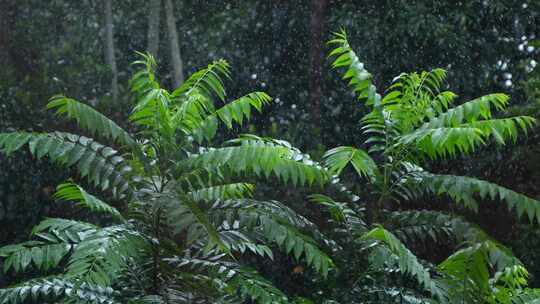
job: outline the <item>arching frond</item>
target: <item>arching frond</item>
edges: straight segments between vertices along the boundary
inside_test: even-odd
[[[194,201],[208,201],[223,200],[237,198],[242,198],[251,197],[254,188],[254,184],[244,183],[229,183],[231,184],[226,184],[202,188],[192,192],[189,194]]]
[[[57,95],[52,97],[47,105],[47,109],[54,109],[58,115],[65,115],[69,118],[75,120],[80,127],[90,132],[94,136],[100,136],[111,140],[122,145],[131,146],[135,144],[135,141],[128,132],[123,129],[113,121],[108,118],[91,107],[75,100],[61,95]]]
[[[96,197],[88,193],[80,186],[70,182],[69,182],[58,185],[54,197],[61,200],[65,200],[77,202],[77,205],[86,208],[90,209],[91,211],[104,213],[109,214],[118,219],[123,220],[123,217],[117,209],[102,201]]]
[[[517,141],[519,131],[527,134],[528,130],[532,128],[535,124],[535,119],[527,116],[520,116],[518,117],[514,117],[498,119],[484,120],[477,121],[467,124],[480,130],[481,130],[486,139],[491,137],[499,144],[503,145],[510,140],[514,143]]]
[[[191,166],[189,170],[180,170],[179,174],[174,176],[175,181],[168,184],[167,188],[173,189],[177,191],[188,192],[193,192],[203,188],[222,185],[234,180],[234,172],[229,172],[226,166],[206,167],[195,167]]]
[[[507,103],[508,97],[502,94],[492,94],[474,100],[448,110],[411,132],[401,135],[399,139],[399,144],[416,144],[416,148],[433,158],[437,157],[454,156],[457,152],[468,153],[474,151],[476,147],[485,145],[488,139],[493,138],[498,144],[504,144],[509,140],[516,141],[519,130],[525,133],[534,125],[535,121],[532,117],[525,116],[496,119],[492,119],[491,107],[503,110]]]
[[[238,200],[216,201],[208,212],[210,213],[214,210],[223,212],[227,210],[236,212],[237,215],[231,218],[227,216],[224,220],[230,222],[234,221],[237,226],[243,228],[248,235],[253,235],[255,232],[255,237],[264,240],[276,243],[286,254],[290,254],[297,260],[303,259],[309,267],[311,266],[325,277],[333,263],[329,256],[318,247],[317,242],[321,241],[330,247],[336,247],[337,245],[323,236],[318,230],[314,224],[308,220],[284,205],[276,201],[261,201],[249,199]],[[316,237],[317,241],[309,236],[308,233]],[[217,217],[218,222],[224,221],[220,217]]]
[[[66,167],[75,166],[80,175],[89,179],[95,186],[99,186],[102,190],[112,188],[114,194],[120,196],[124,193],[131,193],[128,179],[125,175],[131,171],[131,169],[117,151],[111,148],[98,143],[89,138],[68,133],[54,132],[56,133],[36,133],[14,132],[12,133],[0,133],[0,151],[9,155],[27,144],[31,153],[37,158],[48,157],[51,162],[58,163]]]
[[[75,248],[69,259],[67,267],[66,276],[80,279],[101,286],[110,286],[114,280],[126,266],[127,259],[137,257],[145,246],[144,241],[135,233],[131,231],[124,226],[120,225],[98,229],[84,238]]]
[[[223,78],[230,78],[230,70],[229,65],[226,60],[221,59],[213,62],[207,66],[207,68],[202,69],[194,73],[178,88],[173,93],[174,97],[185,95],[190,95],[192,92],[197,91],[210,99],[215,95],[219,97],[224,102],[226,94],[223,84]]]
[[[298,260],[302,257],[308,266],[311,266],[324,277],[326,277],[330,268],[334,265],[331,259],[327,254],[320,250],[313,239],[304,234],[303,234],[294,227],[273,217],[260,217],[262,231],[265,237],[276,242],[286,254],[291,254]]]
[[[259,304],[270,303],[289,303],[285,294],[268,281],[258,274],[255,270],[245,267],[240,266],[235,263],[221,260],[219,257],[209,256],[196,256],[194,257],[185,257],[175,261],[179,266],[186,267],[197,272],[214,273],[216,274],[214,282],[217,288],[231,295],[238,295],[245,300],[251,300]]]
[[[286,147],[269,145],[264,143],[251,143],[238,146],[210,149],[194,155],[187,162],[194,167],[206,167],[211,166],[216,167],[225,166],[234,172],[243,173],[245,172],[267,177],[273,175],[284,182],[290,181],[295,185],[311,185],[315,182],[324,183],[327,177],[324,171],[314,166],[293,160],[294,153]]]
[[[359,100],[365,100],[367,105],[380,105],[381,101],[381,96],[376,92],[376,88],[372,82],[372,75],[365,69],[364,65],[350,46],[345,31],[341,31],[341,32],[333,34],[333,39],[329,41],[329,44],[337,45],[329,54],[329,56],[337,56],[332,65],[333,68],[339,68],[344,67],[346,71],[342,78],[349,81],[349,85],[357,95]]]
[[[444,127],[432,129],[418,129],[411,133],[406,134],[399,137],[399,144],[408,145],[414,145],[420,151],[433,158],[439,157],[454,156],[459,152],[464,153],[472,153],[476,148],[485,144],[484,133],[478,128],[467,126],[461,126],[459,127]]]
[[[431,119],[421,127],[429,129],[444,127],[455,127],[465,123],[469,123],[480,120],[492,119],[492,107],[499,111],[503,110],[507,106],[509,98],[506,94],[490,94],[464,103],[458,106],[452,108]]]
[[[519,218],[525,214],[531,222],[536,221],[540,223],[540,202],[521,194],[493,183],[470,177],[449,175],[426,174],[419,182],[435,194],[444,194],[448,195],[457,202],[461,202],[473,209],[477,209],[477,203],[474,197],[475,195],[483,199],[497,200],[505,202],[510,210],[515,209]]]
[[[205,120],[215,112],[215,106],[213,100],[197,91],[195,91],[177,100],[179,101],[174,102],[173,110],[171,112],[171,123],[177,128],[181,130],[186,134],[198,136],[197,129],[203,126],[206,127],[205,133],[209,136],[213,134],[217,128],[217,121]],[[206,122],[208,125],[204,125]]]
[[[86,282],[76,281],[61,277],[51,277],[49,278],[35,279],[27,281],[21,284],[10,287],[4,289],[0,289],[0,304],[21,304],[28,303],[28,300],[41,303],[61,300],[72,301],[76,303],[101,304],[120,304],[115,298],[118,292],[109,287],[103,287],[90,284]]]
[[[412,275],[425,290],[431,293],[431,295],[439,299],[445,299],[445,292],[438,282],[432,278],[428,270],[421,264],[413,253],[403,245],[399,239],[390,232],[381,227],[377,227],[366,233],[362,238],[365,240],[375,240],[381,242],[390,249],[389,250],[399,258],[399,266],[402,273]]]
[[[392,224],[392,232],[401,240],[406,243],[414,243],[418,241],[425,242],[436,242],[440,240],[446,241],[450,238],[454,238],[454,227],[455,217],[441,212],[424,210],[414,210],[410,211],[396,211],[388,214],[387,225]]]
[[[262,109],[262,106],[268,104],[271,100],[270,96],[263,92],[254,92],[226,104],[207,116],[197,124],[197,120],[193,122],[195,125],[191,132],[199,142],[204,139],[208,141],[214,137],[218,124],[218,120],[221,120],[229,129],[233,127],[233,123],[242,124],[244,120],[249,120],[252,112],[252,108],[255,108],[260,113]]]
[[[49,241],[56,242],[57,239],[65,243],[78,243],[83,240],[87,236],[95,232],[98,227],[89,223],[80,221],[57,218],[49,218],[42,221],[37,225],[33,227],[31,234]],[[52,235],[53,239],[48,235]]]
[[[410,133],[400,136],[399,143],[405,145],[412,144],[416,145],[416,148],[433,158],[438,157],[454,156],[459,152],[466,154],[474,151],[477,147],[485,145],[490,137],[500,144],[504,144],[509,140],[516,142],[519,130],[526,132],[534,125],[535,119],[525,116],[500,119],[482,120],[469,123],[465,123],[458,126],[429,128],[420,128]]]
[[[133,75],[129,82],[129,86],[132,92],[139,95],[146,92],[150,89],[159,87],[159,83],[158,83],[154,73],[157,66],[155,59],[150,53],[146,53],[136,52],[136,53],[141,59],[133,62],[132,65],[143,67]]]
[[[398,237],[406,243],[417,244],[418,240],[430,245],[442,241],[446,242],[451,241],[460,246],[467,246],[484,242],[490,242],[495,243],[497,242],[478,226],[470,222],[459,216],[444,213],[439,211],[419,210],[411,210],[409,211],[399,211],[391,212],[388,216],[388,224],[392,225],[392,232]],[[499,248],[504,248],[499,244]]]
[[[262,106],[268,104],[271,100],[270,96],[263,92],[253,92],[251,93],[224,105],[215,112],[214,115],[220,118],[225,124],[229,129],[232,128],[232,123],[235,122],[241,125],[244,119],[249,119],[251,116],[251,109],[254,108],[260,113],[262,109]]]
[[[27,268],[31,266],[35,269],[46,271],[53,268],[57,267],[62,259],[70,252],[71,246],[70,244],[62,243],[51,243],[39,241],[28,241],[23,243],[14,245],[8,245],[0,248],[0,257],[5,257],[3,271],[8,272],[11,268],[16,272],[24,272]]]

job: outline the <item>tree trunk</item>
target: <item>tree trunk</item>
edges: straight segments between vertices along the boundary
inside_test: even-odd
[[[174,15],[174,8],[171,0],[165,0],[165,8],[167,28],[168,35],[171,54],[171,62],[173,70],[174,75],[174,84],[176,88],[181,85],[184,79],[183,70],[183,63],[181,57],[178,38],[178,35],[176,27],[176,21]]]
[[[322,77],[322,66],[324,58],[323,42],[322,39],[323,33],[324,15],[327,4],[327,0],[312,0],[311,23],[310,51],[309,56],[310,56],[309,99],[311,106],[311,112],[313,124],[317,127],[317,132],[319,136],[319,141],[322,133],[320,129],[322,125],[321,121]]]
[[[111,4],[112,0],[104,0],[105,26],[105,58],[106,64],[110,67],[112,76],[111,90],[112,92],[112,101],[117,103],[118,95],[118,73],[116,63],[114,46],[113,23],[112,6]]]
[[[157,57],[159,46],[159,41],[160,37],[159,36],[160,20],[161,0],[149,0],[150,7],[150,11],[148,21],[147,49],[147,51],[155,57]]]

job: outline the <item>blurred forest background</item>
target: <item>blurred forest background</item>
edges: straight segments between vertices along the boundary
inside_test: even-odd
[[[265,91],[274,98],[272,104],[249,123],[249,132],[285,139],[318,158],[327,149],[339,145],[355,145],[360,140],[358,122],[364,111],[335,73],[330,73],[327,42],[331,33],[345,27],[356,51],[376,78],[374,83],[385,88],[398,73],[437,68],[448,69],[448,84],[464,101],[493,91],[509,94],[513,105],[509,111],[538,117],[540,110],[540,74],[536,67],[540,57],[540,0],[473,0],[469,1],[441,0],[293,0],[206,1],[142,0],[69,1],[65,0],[0,0],[0,131],[20,130],[35,131],[71,127],[60,123],[44,108],[50,96],[61,93],[93,105],[117,121],[126,117],[130,97],[126,87],[133,70],[129,63],[136,59],[136,51],[147,51],[155,55],[159,64],[159,76],[169,88],[182,81],[181,75],[190,74],[215,59],[224,58],[233,66],[232,80],[227,84],[230,96],[238,96],[253,90]],[[26,240],[31,227],[44,217],[65,215],[73,210],[53,206],[51,195],[56,185],[67,178],[69,172],[56,169],[45,162],[34,162],[29,155],[18,154],[8,158],[0,154],[0,245]],[[540,199],[540,133],[534,132],[514,148],[494,148],[479,158],[470,156],[440,163],[439,171],[471,175],[499,183],[536,199]],[[540,287],[540,231],[537,226],[525,226],[509,215],[505,206],[494,206],[470,217],[498,239],[510,246],[532,274],[532,286]],[[11,279],[0,276],[0,287]]]

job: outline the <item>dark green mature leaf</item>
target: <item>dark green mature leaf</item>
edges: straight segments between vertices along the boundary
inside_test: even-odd
[[[123,145],[130,146],[134,145],[135,141],[128,132],[123,129],[114,122],[102,114],[98,112],[91,107],[87,105],[61,95],[57,95],[52,97],[50,101],[47,105],[47,109],[55,109],[57,115],[66,115],[68,118],[76,120],[79,126],[84,129],[90,131],[93,136],[100,136],[106,138]]]

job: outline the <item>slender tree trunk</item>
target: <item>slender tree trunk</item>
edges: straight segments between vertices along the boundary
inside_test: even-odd
[[[150,10],[148,22],[147,48],[147,51],[155,57],[157,57],[159,47],[159,43],[160,37],[159,38],[160,18],[161,4],[161,0],[150,0],[149,2],[150,6]]]
[[[311,23],[310,51],[309,55],[310,57],[309,98],[311,106],[311,112],[313,124],[319,128],[318,135],[322,134],[320,129],[321,125],[321,113],[322,85],[322,66],[324,59],[323,41],[322,40],[323,35],[324,15],[327,5],[327,0],[312,0]]]
[[[117,102],[118,96],[118,73],[116,64],[114,44],[113,22],[112,7],[112,0],[104,0],[105,26],[105,58],[106,64],[110,67],[112,75],[112,81],[111,85],[112,97],[113,102]]]
[[[180,86],[184,79],[183,70],[183,64],[180,51],[178,35],[176,27],[176,21],[174,15],[174,8],[171,0],[165,0],[165,8],[167,28],[168,35],[171,54],[171,62],[173,70],[174,75],[174,83],[176,87]]]

